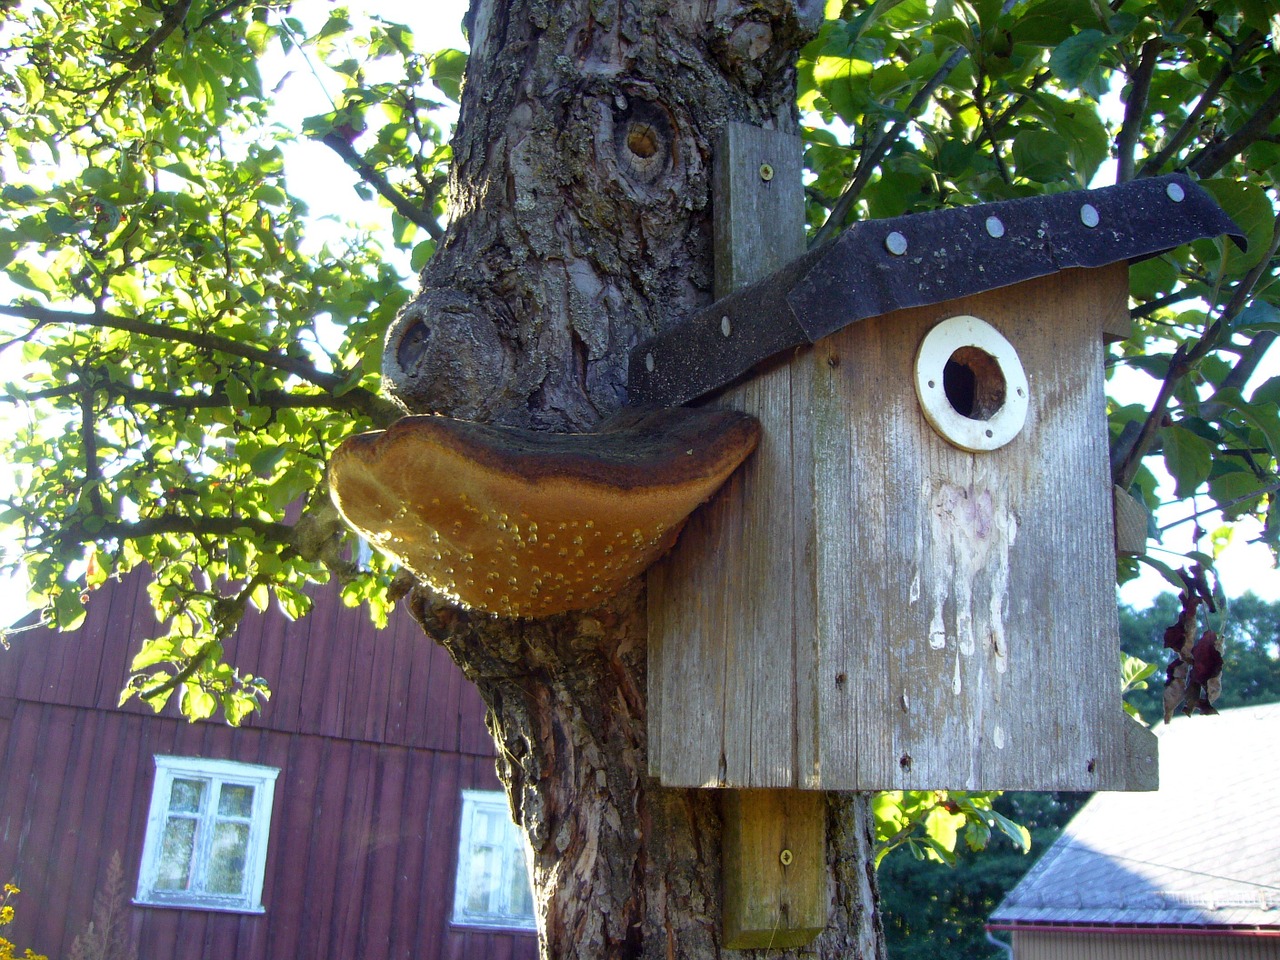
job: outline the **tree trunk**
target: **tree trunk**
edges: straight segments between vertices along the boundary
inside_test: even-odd
[[[414,411],[561,431],[584,430],[625,403],[628,349],[711,300],[710,147],[724,122],[740,121],[780,130],[795,129],[795,56],[821,20],[821,0],[726,0],[689,3],[652,0],[476,0],[468,20],[472,47],[454,148],[450,228],[421,277],[422,288],[389,336],[383,368],[398,397]],[[485,698],[514,817],[528,838],[544,957],[713,957],[731,953],[721,946],[720,813],[717,792],[661,789],[646,773],[644,584],[636,583],[600,609],[535,621],[513,621],[457,610],[420,587],[410,602],[428,634],[444,644]],[[830,926],[804,955],[877,958],[883,953],[872,869],[873,827],[865,798],[832,795],[827,805]]]

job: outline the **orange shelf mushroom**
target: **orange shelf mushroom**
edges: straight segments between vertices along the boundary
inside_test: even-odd
[[[758,444],[759,425],[752,417],[735,411],[676,408],[648,412],[624,411],[590,434],[553,434],[430,416],[408,416],[381,431],[352,436],[339,447],[330,463],[330,489],[335,504],[350,525],[440,593],[465,606],[509,617],[539,617],[598,605],[670,549],[689,514],[715,491]]]

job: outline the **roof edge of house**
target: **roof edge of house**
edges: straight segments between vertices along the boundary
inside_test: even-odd
[[[1078,934],[1109,934],[1118,935],[1163,934],[1247,938],[1280,938],[1280,923],[1274,926],[1244,925],[1143,924],[1111,924],[1103,922],[1085,922],[1075,923],[1056,921],[1008,921],[984,924],[985,929],[990,932],[1048,932]]]

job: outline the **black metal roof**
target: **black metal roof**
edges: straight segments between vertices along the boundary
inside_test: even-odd
[[[630,403],[681,404],[730,383],[762,361],[786,349],[820,339],[852,323],[905,308],[924,306],[991,290],[1067,269],[1141,260],[1195,240],[1228,235],[1243,247],[1244,235],[1207,192],[1185,175],[1176,174],[1108,187],[956,208],[854,224],[834,241],[810,251],[773,274],[725,298],[634,349],[630,357],[629,391]]]

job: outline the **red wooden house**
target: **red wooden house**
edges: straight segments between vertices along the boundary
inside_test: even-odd
[[[378,632],[361,611],[344,608],[333,590],[321,592],[310,617],[293,623],[277,611],[249,616],[226,648],[232,663],[272,681],[272,700],[239,730],[217,722],[187,723],[172,706],[158,716],[139,704],[115,706],[138,641],[156,629],[142,576],[135,575],[95,592],[82,628],[68,635],[36,630],[16,634],[0,657],[0,878],[23,888],[8,938],[54,957],[64,957],[89,921],[112,854],[118,851],[125,872],[129,939],[138,956],[153,960],[239,959],[532,958],[537,953],[521,851],[498,787],[481,699],[444,652],[403,613]]]

